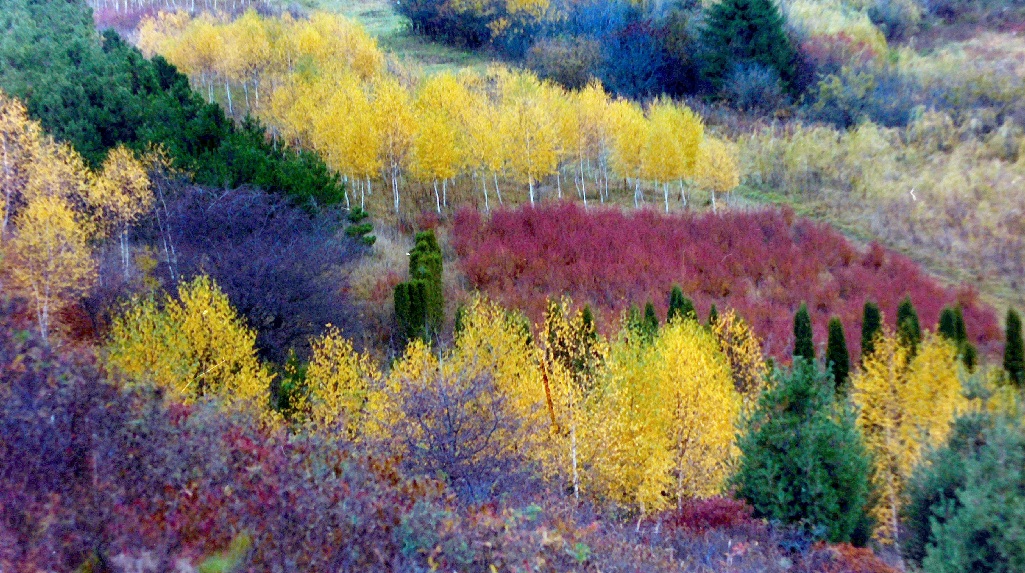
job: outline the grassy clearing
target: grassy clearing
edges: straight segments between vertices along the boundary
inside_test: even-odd
[[[378,41],[382,49],[391,55],[402,68],[419,70],[426,74],[467,69],[482,70],[495,60],[477,52],[456,48],[427,40],[417,36],[408,29],[408,21],[395,10],[394,2],[390,0],[307,0],[304,4],[307,8],[335,12],[360,22]]]

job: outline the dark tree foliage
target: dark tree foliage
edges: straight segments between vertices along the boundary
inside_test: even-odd
[[[415,246],[410,252],[409,272],[410,280],[406,283],[401,283],[395,287],[395,305],[396,319],[401,337],[406,340],[421,338],[428,341],[436,339],[444,323],[444,296],[442,279],[443,271],[442,254],[433,229],[416,233]]]
[[[674,285],[670,293],[667,318],[667,322],[671,322],[676,317],[695,320],[697,319],[697,314],[693,302],[683,294],[682,290],[678,285]]]
[[[793,358],[801,357],[810,362],[815,361],[815,353],[811,320],[809,312],[806,304],[802,303],[794,317],[793,335],[795,340],[794,345]]]
[[[243,189],[225,192],[187,186],[166,197],[150,225],[142,231],[150,248],[168,262],[158,264],[154,272],[168,289],[173,290],[179,280],[188,280],[199,274],[207,274],[214,279],[249,325],[257,331],[257,346],[263,358],[282,363],[293,349],[303,358],[308,354],[308,339],[322,333],[326,324],[332,324],[351,337],[357,334],[359,326],[341,271],[366,253],[366,246],[343,233],[344,219],[340,213],[328,210],[315,215],[289,204],[286,199],[257,190]],[[174,252],[164,252],[165,239]]]
[[[657,335],[660,323],[653,302],[650,301],[645,304],[643,319],[642,320],[642,328],[646,337],[650,340],[654,338]]]
[[[829,320],[826,354],[825,358],[827,367],[833,378],[835,392],[842,394],[846,392],[847,381],[850,371],[850,360],[842,323],[836,316]]]
[[[910,295],[902,300],[897,310],[897,333],[900,343],[908,348],[911,356],[916,354],[918,346],[922,339],[922,333],[917,311],[912,303]]]
[[[939,322],[937,326],[937,333],[953,343],[957,344],[959,341],[957,333],[956,320],[956,314],[954,308],[948,306],[943,309],[940,316]]]
[[[1003,366],[1012,382],[1019,388],[1025,386],[1025,346],[1022,335],[1022,324],[1020,316],[1015,310],[1009,309],[1006,318],[1006,333]]]
[[[797,357],[791,371],[774,371],[774,384],[762,396],[754,413],[745,423],[738,445],[741,453],[740,466],[732,481],[738,497],[753,505],[757,516],[824,530],[823,537],[835,542],[852,541],[857,544],[866,543],[870,527],[866,509],[870,493],[869,477],[871,462],[855,424],[855,417],[845,402],[837,400],[832,390],[833,376],[819,370],[813,362]]]
[[[923,464],[910,484],[911,503],[907,512],[911,541],[911,560],[919,560],[925,573],[958,573],[966,571],[984,573],[1013,573],[1025,567],[1025,545],[1022,540],[1025,517],[1025,431],[1019,421],[1004,418],[988,419],[985,414],[976,414],[967,421],[957,424],[948,446],[934,454],[931,464]]]
[[[786,33],[784,17],[773,0],[721,0],[709,9],[701,37],[703,52],[703,73],[712,84],[719,87],[737,65],[756,63],[774,70],[788,88],[792,88],[796,73],[796,53]]]
[[[908,503],[903,512],[904,536],[902,540],[903,553],[905,557],[920,566],[926,554],[927,546],[934,541],[932,521],[941,526],[946,520],[951,510],[959,504],[957,490],[964,485],[966,477],[966,459],[977,457],[980,449],[986,444],[986,434],[991,431],[995,420],[988,414],[973,413],[959,418],[955,422],[945,445],[927,455],[926,459],[917,467],[908,484]]]
[[[187,78],[159,56],[149,61],[110,29],[98,37],[94,31],[90,12],[84,1],[38,2],[27,0],[0,0],[0,88],[25,101],[31,115],[41,121],[44,128],[58,139],[69,141],[92,166],[101,163],[108,149],[122,143],[141,152],[151,144],[160,144],[167,150],[177,166],[192,173],[199,184],[229,188],[247,184],[286,195],[303,204],[312,206],[336,203],[343,197],[340,181],[315,154],[282,150],[267,141],[263,127],[251,119],[236,127],[216,104],[208,104],[190,89]]]
[[[876,336],[882,331],[882,314],[877,304],[871,301],[866,301],[863,310],[861,337],[861,355],[863,359],[874,351],[874,344]]]

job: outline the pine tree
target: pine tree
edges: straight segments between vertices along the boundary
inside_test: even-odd
[[[713,303],[711,306],[708,319],[708,325],[713,326],[717,323],[719,318],[719,314],[716,305]]]
[[[835,390],[839,393],[845,393],[848,378],[850,370],[850,361],[842,323],[839,318],[833,317],[829,322],[826,356],[827,365],[833,377]]]
[[[682,290],[678,285],[674,285],[671,291],[669,299],[669,308],[667,318],[667,322],[671,322],[677,316],[685,318],[696,319],[697,317],[693,302],[683,294]]]
[[[648,340],[652,340],[657,335],[659,326],[659,320],[653,304],[650,300],[645,306],[642,326],[645,336]]]
[[[1006,331],[1005,348],[1003,365],[1011,381],[1020,388],[1025,384],[1025,347],[1023,345],[1021,316],[1013,309],[1009,309],[1006,318]]]
[[[432,230],[417,233],[415,247],[410,251],[409,273],[411,281],[395,286],[395,313],[400,332],[407,340],[416,337],[428,340],[436,336],[444,323],[444,300],[442,279],[443,271],[442,253]]]
[[[909,357],[913,357],[916,354],[918,346],[922,339],[922,333],[917,312],[912,303],[910,296],[908,296],[899,304],[897,312],[897,322],[898,340],[909,349]]]
[[[794,318],[794,333],[795,343],[793,355],[795,358],[802,357],[811,362],[815,360],[815,354],[811,321],[810,315],[806,304],[802,303]]]
[[[937,329],[937,333],[944,337],[955,344],[959,343],[956,323],[957,319],[954,308],[948,306],[943,309],[941,313]]]
[[[865,509],[869,501],[871,459],[856,427],[854,413],[828,389],[832,376],[820,370],[812,363],[798,359],[792,371],[776,371],[770,389],[763,393],[756,409],[745,425],[737,444],[740,451],[739,468],[732,480],[738,496],[754,506],[756,515],[789,523],[824,527],[826,539],[834,542],[851,541],[862,543],[867,539],[870,522]]]
[[[865,302],[863,313],[861,341],[861,355],[863,359],[874,351],[874,344],[876,335],[882,330],[882,314],[877,304],[870,301]]]
[[[796,53],[786,33],[784,17],[773,0],[721,0],[709,9],[706,24],[701,34],[701,40],[705,50],[703,74],[718,88],[735,66],[754,63],[775,71],[787,87],[791,87],[795,77]]]

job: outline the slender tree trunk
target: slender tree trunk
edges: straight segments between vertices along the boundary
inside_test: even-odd
[[[586,176],[584,172],[584,167],[581,162],[580,170],[581,190],[581,194],[585,208],[587,208],[587,201],[586,180]]]
[[[231,91],[230,82],[227,80],[225,80],[225,86],[228,106],[229,108],[229,114],[232,118],[234,117],[233,108],[232,92]]]
[[[496,193],[500,206],[503,202],[499,186],[498,184],[497,171],[493,173],[494,181]]]
[[[482,186],[485,203],[485,212],[488,213],[490,212],[489,200],[488,193],[486,185],[487,185],[487,180],[486,176],[482,174],[480,178]]]
[[[433,182],[434,193],[436,198],[436,209],[438,214],[441,214],[441,201],[438,189],[437,179],[434,179]]]
[[[717,208],[716,199],[715,188],[711,189],[711,200],[714,214],[717,213]]]
[[[562,198],[561,181],[561,169],[557,169],[557,195],[560,200]]]
[[[679,182],[680,189],[681,195],[681,201],[685,209],[687,206],[687,200],[685,192],[685,188],[682,178]]]
[[[663,183],[663,187],[665,203],[665,208],[667,215],[670,211],[669,206],[669,183]]]
[[[447,183],[448,179],[446,177],[442,182],[442,200],[444,208],[448,208],[447,197]]]
[[[532,177],[528,176],[528,181],[529,195],[530,205],[533,207],[535,203],[534,200],[534,186]]]

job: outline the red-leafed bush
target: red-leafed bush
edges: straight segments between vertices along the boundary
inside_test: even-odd
[[[822,573],[898,573],[897,569],[888,565],[869,549],[855,547],[846,543],[834,545],[817,544],[815,560],[816,570]]]
[[[993,310],[981,303],[972,288],[946,288],[924,273],[912,260],[874,244],[865,250],[857,248],[829,226],[798,218],[789,210],[773,210],[711,214],[662,215],[652,211],[586,210],[574,204],[557,204],[552,206],[495,212],[488,221],[469,209],[458,214],[454,223],[454,243],[470,285],[511,306],[524,310],[535,322],[542,316],[546,297],[565,294],[595,307],[605,328],[614,323],[626,307],[651,300],[664,318],[672,284],[680,284],[704,318],[713,302],[721,310],[732,307],[756,329],[768,354],[788,360],[792,349],[792,314],[805,301],[813,318],[814,339],[820,351],[826,340],[828,319],[834,314],[842,320],[853,357],[860,352],[861,313],[866,300],[877,301],[892,327],[900,300],[910,294],[925,328],[933,328],[944,305],[962,303],[969,335],[984,352],[993,352],[1000,332]]]
[[[748,530],[760,524],[753,516],[753,508],[745,502],[725,497],[712,497],[714,498],[687,500],[679,509],[667,512],[662,517],[664,526],[667,530],[680,529],[695,533],[703,533],[710,530],[725,530],[729,531]]]

